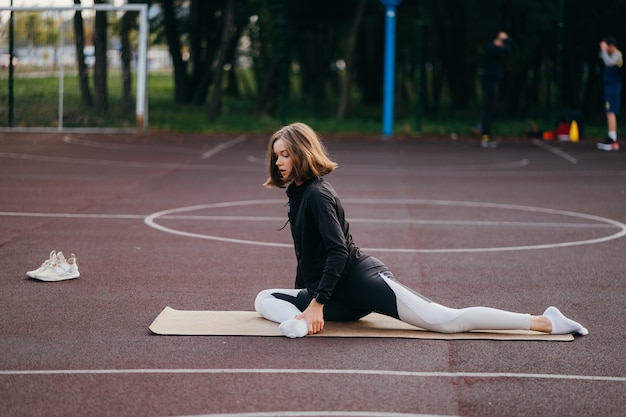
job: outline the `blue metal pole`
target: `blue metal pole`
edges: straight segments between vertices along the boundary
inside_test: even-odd
[[[386,9],[385,30],[384,74],[383,87],[383,127],[382,132],[385,137],[393,135],[394,108],[395,62],[395,47],[396,17],[396,7],[400,4],[402,0],[380,0]]]

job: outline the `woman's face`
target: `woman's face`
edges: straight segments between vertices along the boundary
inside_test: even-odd
[[[293,171],[293,161],[289,152],[283,140],[279,139],[274,142],[273,147],[273,151],[276,158],[276,162],[275,163],[281,175],[284,180],[288,180],[291,176]]]

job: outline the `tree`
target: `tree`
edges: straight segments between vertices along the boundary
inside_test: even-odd
[[[336,119],[345,119],[350,96],[359,97],[361,105],[375,109],[381,105],[384,45],[384,8],[379,1],[369,0],[231,0],[159,0],[163,8],[161,28],[170,50],[174,67],[175,102],[201,106],[210,93],[208,116],[218,116],[222,95],[237,92],[234,72],[229,72],[228,89],[224,89],[224,63],[236,63],[239,51],[234,48],[241,36],[245,39],[253,82],[244,85],[252,98],[254,115],[276,115],[282,97],[313,107],[314,115],[328,117],[328,109],[335,108]],[[515,52],[506,61],[506,72],[499,102],[510,117],[539,118],[554,112],[559,80],[563,79],[562,98],[565,107],[581,109],[590,116],[596,114],[601,93],[600,66],[597,60],[597,41],[609,33],[626,40],[626,30],[620,18],[626,11],[625,1],[600,0],[590,3],[583,0],[568,0],[565,4],[565,35],[563,63],[559,59],[558,1],[530,0],[519,2],[508,0],[419,0],[402,2],[397,10],[396,101],[397,117],[413,114],[418,68],[423,75],[419,79],[426,117],[440,112],[476,115],[481,100],[479,84],[482,64],[482,46],[500,30],[508,32],[515,45]],[[346,72],[338,71],[335,63],[341,60],[346,62]],[[417,44],[424,45],[420,50],[423,61],[417,62]],[[418,24],[424,36],[417,40]]]
[[[133,50],[131,46],[130,35],[131,30],[136,27],[136,20],[139,13],[135,11],[126,11],[122,17],[120,27],[121,49],[122,81],[122,107],[125,112],[132,108],[132,78],[131,74]],[[139,0],[130,0],[129,4],[139,3]]]
[[[75,46],[77,59],[79,83],[82,101],[85,105],[89,107],[93,106],[93,98],[89,84],[87,68],[84,52],[85,43],[84,28],[82,14],[80,11],[76,11],[73,19],[75,39]],[[74,4],[80,6],[82,2],[79,0],[74,0]]]
[[[97,111],[104,112],[108,110],[107,68],[107,29],[108,25],[107,18],[107,12],[103,11],[97,11],[95,18],[94,45],[95,56],[94,71],[94,106]],[[96,0],[93,4],[105,4],[105,0]]]
[[[348,103],[350,98],[350,90],[352,79],[352,75],[354,71],[354,55],[360,27],[362,22],[365,9],[366,0],[359,0],[355,13],[354,18],[349,36],[347,40],[345,59],[345,71],[341,87],[341,95],[339,101],[336,118],[339,120],[344,120],[346,115]]]
[[[177,17],[177,11],[174,0],[161,0],[162,13],[163,17],[163,28],[171,57],[172,57],[174,84],[174,101],[177,103],[187,103],[189,99],[190,84],[187,72],[187,63],[183,58],[181,36],[179,32]]]
[[[257,86],[257,96],[255,101],[254,116],[269,115],[277,115],[279,106],[279,93],[280,85],[279,72],[281,61],[289,62],[287,47],[290,43],[289,34],[287,30],[288,18],[290,9],[286,0],[282,3],[278,1],[270,2],[258,2],[257,7],[257,18],[251,25],[250,36],[252,40],[253,54],[253,70]]]
[[[223,27],[220,45],[218,51],[218,56],[216,65],[214,70],[213,87],[208,113],[209,119],[215,119],[219,112],[219,107],[221,102],[222,86],[222,76],[227,56],[232,45],[232,38],[234,37],[236,29],[234,23],[234,18],[235,0],[227,0],[226,9],[224,13],[224,18]]]
[[[160,0],[163,11],[163,29],[172,59],[174,69],[175,101],[199,106],[205,103],[208,91],[215,77],[216,61],[220,57],[221,35],[224,31],[225,19],[227,15],[227,2],[223,0],[210,2],[198,0],[192,0],[188,2],[169,0]],[[183,59],[184,51],[187,58]],[[188,8],[182,7],[188,3]]]
[[[384,41],[384,18],[382,5],[378,2],[368,2],[359,35],[356,48],[355,67],[355,81],[360,93],[361,103],[367,105],[378,105],[382,102],[383,90],[382,92],[383,69]],[[397,38],[399,43],[403,41],[399,38]]]

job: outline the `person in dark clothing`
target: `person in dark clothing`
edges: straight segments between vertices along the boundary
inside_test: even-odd
[[[619,114],[622,84],[621,81],[621,72],[623,64],[623,57],[621,52],[618,48],[616,39],[610,35],[600,42],[600,56],[604,64],[603,85],[604,83],[604,109],[606,113],[608,132],[607,138],[602,142],[597,143],[597,148],[601,150],[610,151],[615,151],[619,150],[619,143],[617,139],[617,115]]]
[[[323,330],[325,321],[355,321],[372,312],[383,314],[424,329],[444,333],[451,333],[475,330],[532,330],[556,334],[577,333],[584,335],[589,332],[582,325],[562,315],[556,307],[549,307],[540,317],[485,307],[451,308],[435,303],[398,282],[388,267],[379,260],[362,252],[354,243],[340,198],[324,177],[336,169],[338,165],[329,158],[325,148],[315,132],[307,124],[295,123],[282,128],[272,135],[268,147],[267,156],[269,177],[264,184],[268,188],[287,188],[288,204],[288,217],[297,261],[295,289],[269,289],[261,291],[255,299],[255,309],[263,318],[280,323],[279,328],[283,335],[292,338],[315,334]]]
[[[483,96],[482,127],[482,137],[481,146],[486,147],[496,147],[497,145],[492,136],[492,120],[494,115],[499,86],[504,73],[503,64],[504,56],[510,54],[512,50],[511,43],[507,33],[500,31],[495,39],[485,44],[483,51],[483,72],[481,81]]]

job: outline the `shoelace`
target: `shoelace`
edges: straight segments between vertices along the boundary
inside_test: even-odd
[[[47,267],[50,269],[57,268],[55,267],[60,267],[62,263],[67,263],[67,261],[63,255],[62,252],[58,252],[56,257],[54,261]]]
[[[53,251],[48,259],[47,259],[41,264],[40,268],[48,267],[49,266],[55,263],[57,258],[57,255],[55,251]]]
[[[77,259],[75,254],[71,254],[70,258],[68,258],[66,262],[70,265],[73,265],[78,266],[77,263]]]

